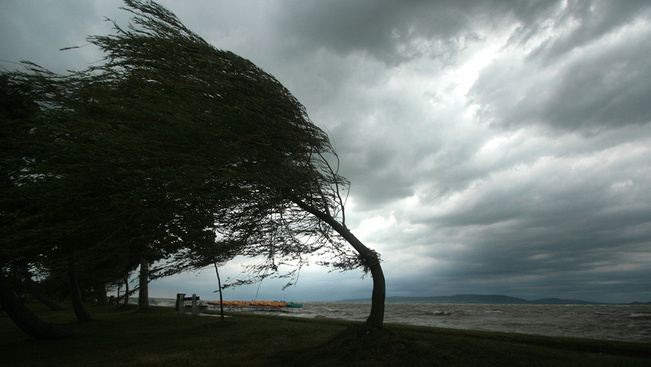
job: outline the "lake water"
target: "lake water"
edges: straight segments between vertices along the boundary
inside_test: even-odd
[[[633,305],[506,305],[407,303],[387,303],[384,322],[459,329],[498,331],[551,336],[560,336],[651,343],[651,304]],[[358,303],[322,302],[306,303],[300,311],[288,312],[273,312],[272,314],[294,317],[316,318],[321,317],[361,321],[365,320],[370,310],[370,304]],[[152,305],[174,307],[174,300],[159,300],[152,300]]]

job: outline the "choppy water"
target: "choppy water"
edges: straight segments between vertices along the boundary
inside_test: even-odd
[[[499,331],[552,336],[560,336],[629,341],[649,343],[651,339],[651,305],[485,305],[463,304],[386,304],[385,320],[388,323],[397,323],[448,328]],[[309,304],[310,312],[317,313],[324,310],[324,316],[340,317],[346,319],[365,320],[371,305],[334,304]]]
[[[498,331],[531,334],[651,343],[651,305],[646,304],[638,305],[511,305],[441,304],[422,303],[398,304],[386,304],[385,322],[460,329]],[[309,318],[322,317],[362,321],[367,317],[370,310],[370,304],[350,303],[318,303],[305,303],[300,312],[274,313],[288,316]],[[158,300],[161,305],[170,305]]]

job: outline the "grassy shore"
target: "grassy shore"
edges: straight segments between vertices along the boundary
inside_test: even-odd
[[[347,321],[280,317],[235,313],[222,322],[218,317],[197,317],[176,314],[169,308],[154,308],[149,312],[136,312],[134,308],[119,311],[113,307],[90,306],[89,310],[96,320],[88,323],[77,323],[71,310],[49,311],[35,304],[30,306],[42,319],[60,324],[71,331],[73,336],[59,340],[30,340],[14,325],[4,312],[0,311],[0,353],[3,365],[10,366],[303,366],[588,366],[651,366],[651,345],[647,344],[546,337],[504,333],[469,331],[398,325],[386,325],[385,330],[359,336],[355,323]]]

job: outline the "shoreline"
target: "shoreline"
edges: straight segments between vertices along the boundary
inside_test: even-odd
[[[651,307],[647,305],[607,305],[601,304],[579,305],[551,305],[531,304],[525,305],[503,304],[487,304],[391,303],[386,305],[385,322],[389,323],[466,330],[491,331],[557,337],[567,337],[647,343],[651,343]],[[366,319],[370,305],[355,303],[331,302],[305,302],[305,308],[291,312],[281,312],[259,309],[226,309],[226,311],[239,312],[248,311],[261,314],[280,315],[284,317],[340,319],[359,322]],[[159,300],[160,305],[170,305],[169,301]],[[218,308],[209,307],[208,310],[218,312]]]

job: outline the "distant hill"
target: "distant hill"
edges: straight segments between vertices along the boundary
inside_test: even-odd
[[[582,300],[578,300],[554,298],[543,298],[545,299],[540,299],[529,301],[530,304],[599,304],[595,302],[586,301]]]
[[[446,296],[420,297],[386,297],[386,303],[441,303],[464,304],[597,304],[594,302],[579,300],[574,300],[555,298],[549,298],[530,300],[502,295],[487,295],[465,294],[458,294],[460,295]],[[362,303],[368,303],[371,299],[349,299],[338,301],[339,302]]]

